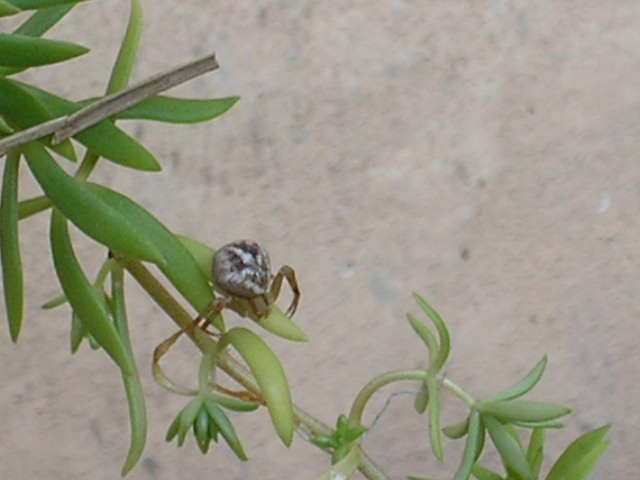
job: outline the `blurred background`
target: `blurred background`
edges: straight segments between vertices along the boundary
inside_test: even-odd
[[[639,216],[640,184],[640,10],[636,1],[624,0],[608,5],[592,0],[547,3],[528,0],[465,2],[378,0],[365,2],[156,0],[144,2],[145,22],[135,82],[215,51],[222,68],[172,90],[172,94],[198,98],[239,95],[243,98],[226,116],[198,126],[174,126],[149,123],[121,123],[156,154],[164,171],[150,175],[102,162],[93,178],[129,194],[174,230],[216,247],[238,238],[255,238],[269,250],[275,267],[287,263],[296,269],[304,297],[295,318],[312,340],[306,345],[271,340],[287,368],[295,402],[331,425],[367,381],[385,370],[425,366],[427,352],[406,323],[405,312],[419,313],[410,292],[420,292],[450,324],[453,349],[445,374],[480,398],[520,379],[545,353],[550,356],[547,371],[531,398],[573,406],[564,430],[549,433],[550,461],[577,435],[611,421],[613,444],[592,478],[633,478],[638,469],[640,332]],[[3,478],[117,479],[129,444],[127,410],[119,375],[106,356],[83,347],[73,358],[68,351],[69,312],[66,307],[44,313],[38,306],[59,293],[49,254],[47,214],[21,223],[28,298],[27,318],[18,345],[11,345],[5,321],[0,326],[0,468]],[[328,466],[328,457],[299,438],[287,450],[274,435],[264,410],[238,420],[237,427],[251,461],[240,464],[223,444],[202,456],[191,438],[181,450],[163,441],[167,427],[186,400],[160,389],[149,375],[153,348],[176,329],[129,278],[129,317],[147,399],[150,432],[143,460],[128,477],[132,480],[190,478],[258,479],[313,478]],[[78,6],[49,36],[88,45],[93,52],[72,62],[35,71],[27,78],[74,100],[102,94],[127,21],[129,2],[97,0]],[[395,395],[365,441],[365,448],[396,479],[409,475],[451,478],[462,446],[449,441],[442,465],[428,451],[427,419],[412,411],[410,395]],[[180,342],[166,359],[170,374],[188,385],[196,382],[198,353],[187,341]],[[104,256],[103,250],[80,238],[80,253],[91,275]],[[387,389],[376,397],[364,419],[371,422],[391,395],[415,389],[411,384]],[[446,420],[457,421],[463,409],[447,397]],[[24,192],[38,192],[25,168]]]

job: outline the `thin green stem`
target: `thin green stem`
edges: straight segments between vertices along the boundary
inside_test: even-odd
[[[361,425],[363,412],[368,402],[375,393],[382,388],[392,383],[409,380],[416,381],[423,381],[425,377],[426,373],[424,369],[408,370],[403,369],[385,373],[376,377],[364,386],[357,395],[352,405],[349,417],[350,422],[355,425]]]
[[[443,378],[441,383],[443,387],[450,391],[453,394],[460,399],[470,407],[472,407],[475,405],[476,401],[469,393],[453,382],[447,378]]]

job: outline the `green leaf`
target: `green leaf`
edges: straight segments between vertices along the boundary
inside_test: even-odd
[[[51,7],[39,10],[34,13],[12,33],[16,34],[35,37],[40,37],[49,30],[63,18],[75,5],[75,3],[69,3],[64,5]]]
[[[564,406],[540,402],[513,400],[511,401],[482,401],[477,404],[477,408],[481,413],[490,415],[495,417],[504,423],[515,422],[547,422],[568,414],[572,411],[569,408]]]
[[[128,84],[134,66],[142,28],[143,12],[141,4],[139,0],[131,0],[131,7],[129,19],[126,32],[119,51],[108,85],[107,94],[113,93],[124,89]]]
[[[526,479],[533,479],[532,473],[522,446],[511,434],[506,427],[495,418],[489,415],[482,415],[482,421],[486,427],[492,440],[501,457],[505,468],[514,470],[517,474]]]
[[[259,408],[260,404],[256,402],[249,402],[233,397],[223,395],[219,395],[214,393],[209,393],[209,395],[216,403],[225,408],[232,411],[241,412],[249,412],[254,411]]]
[[[606,451],[610,447],[611,439],[605,439],[586,455],[580,463],[576,465],[571,474],[570,478],[573,480],[584,480],[588,478],[595,468],[601,457]]]
[[[90,51],[85,47],[72,43],[21,35],[0,33],[0,65],[11,67],[28,67],[45,65],[57,63],[79,56]]]
[[[76,134],[73,138],[85,146],[92,152],[122,166],[145,171],[159,171],[161,167],[153,155],[143,146],[132,137],[120,129],[109,120],[104,120]],[[20,84],[23,88],[36,98],[56,117],[69,115],[79,110],[82,106],[31,86]]]
[[[472,408],[468,422],[468,434],[463,455],[459,466],[453,480],[465,480],[469,478],[473,467],[481,451],[484,440],[484,428],[482,424],[479,412]]]
[[[234,453],[240,460],[244,461],[249,460],[232,424],[228,417],[220,407],[211,399],[207,399],[205,402],[205,407],[216,425],[218,430]]]
[[[81,3],[87,0],[10,0],[11,3],[17,7],[23,10],[29,10],[45,8],[53,7],[54,6],[72,3]]]
[[[556,480],[586,478],[586,476],[578,477],[578,472],[581,475],[588,475],[608,446],[609,442],[607,436],[611,426],[607,425],[584,434],[571,443],[560,456],[548,473],[546,480]]]
[[[534,478],[539,478],[540,471],[544,454],[544,442],[546,430],[543,428],[535,428],[531,434],[527,451],[527,460],[531,468]]]
[[[428,304],[426,300],[416,293],[412,294],[416,302],[423,311],[427,314],[434,324],[438,332],[439,338],[439,346],[438,353],[433,365],[429,365],[433,372],[438,372],[443,367],[447,360],[450,350],[450,338],[448,330],[445,323],[435,309]]]
[[[488,469],[479,464],[475,464],[472,469],[472,474],[479,480],[503,480],[503,477],[499,475],[499,474]]]
[[[181,415],[179,413],[174,419],[169,428],[166,435],[165,439],[166,443],[171,441],[178,435],[180,427],[180,419]]]
[[[0,116],[17,128],[24,129],[47,121],[53,118],[52,114],[46,106],[18,83],[0,76]],[[54,150],[65,157],[73,161],[75,160],[75,152],[69,140],[58,145],[50,146],[51,134],[39,140]]]
[[[276,305],[272,305],[269,315],[261,319],[256,324],[273,334],[285,339],[293,341],[302,342],[308,341],[308,337],[300,327]]]
[[[214,299],[212,290],[191,254],[175,236],[167,228],[145,209],[127,197],[106,187],[88,182],[85,189],[110,208],[116,210],[131,222],[137,226],[152,243],[165,262],[158,266],[163,273],[183,296],[198,312],[202,312]]]
[[[283,368],[278,358],[270,348],[261,338],[251,331],[241,326],[230,330],[222,337],[221,341],[231,344],[244,359],[262,391],[273,424],[279,436],[285,445],[289,446],[293,439],[294,426],[293,407],[288,382]]]
[[[74,312],[72,315],[71,327],[70,332],[70,349],[72,354],[75,354],[78,350],[83,340],[86,335],[86,331],[78,315]],[[65,299],[66,302],[66,296]]]
[[[440,416],[441,412],[440,403],[440,394],[437,380],[434,375],[427,373],[425,381],[429,394],[430,401],[429,404],[429,418],[430,440],[432,450],[436,458],[441,461],[444,459],[443,445],[442,440],[442,433],[440,423]]]
[[[429,393],[424,381],[420,387],[420,390],[416,394],[414,400],[414,408],[418,414],[422,414],[426,411],[429,401]]]
[[[2,17],[16,14],[20,12],[21,10],[13,5],[13,4],[8,2],[4,0],[0,0],[0,17]]]
[[[133,368],[128,353],[109,316],[105,303],[98,296],[82,270],[73,250],[69,236],[66,219],[59,211],[54,210],[52,214],[50,237],[55,270],[63,290],[71,306],[82,322],[85,327],[112,358],[125,374],[132,374]]]
[[[429,354],[429,367],[437,374],[437,370],[431,367],[435,367],[438,356],[439,349],[437,341],[433,334],[425,324],[417,319],[416,317],[409,313],[407,317],[412,328],[427,347]]]
[[[187,99],[164,96],[154,96],[116,115],[116,119],[141,119],[180,124],[189,124],[207,121],[222,115],[232,108],[240,98],[236,96],[217,99]]]
[[[143,452],[146,441],[147,424],[144,394],[130,340],[125,304],[122,266],[112,261],[111,268],[112,312],[116,329],[123,343],[129,357],[132,370],[130,374],[123,374],[123,380],[129,411],[129,416],[131,432],[129,450],[121,472],[122,477],[126,475],[138,462]]]
[[[454,439],[458,439],[462,437],[467,434],[469,427],[469,416],[464,420],[456,424],[445,427],[442,430],[444,434],[449,438]]]
[[[146,231],[127,215],[101,200],[88,189],[86,184],[75,179],[64,172],[42,146],[36,142],[31,142],[23,147],[30,168],[45,193],[57,208],[86,234],[100,243],[121,254],[163,265],[166,261]]]
[[[2,184],[2,190],[0,202],[0,259],[2,266],[5,304],[9,326],[10,335],[13,342],[17,342],[23,321],[24,307],[24,285],[22,264],[20,250],[18,228],[18,174],[20,154],[12,153],[7,156]]]
[[[0,115],[13,125],[22,128],[27,128],[40,123],[43,123],[53,118],[52,114],[42,101],[36,98],[19,84],[0,76]]]
[[[491,396],[486,400],[511,400],[522,396],[530,391],[540,380],[547,364],[547,356],[545,355],[538,363],[523,379],[513,386],[506,390],[498,394]]]
[[[203,406],[200,410],[193,424],[193,430],[199,448],[203,454],[206,454],[209,448],[211,439],[209,434],[210,430],[210,417],[207,409]]]
[[[181,447],[184,443],[187,434],[192,427],[203,405],[203,399],[200,397],[196,397],[185,406],[179,415],[178,442],[178,446]]]

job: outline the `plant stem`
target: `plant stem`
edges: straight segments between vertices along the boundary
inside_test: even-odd
[[[424,369],[408,370],[403,369],[385,373],[376,377],[364,386],[360,391],[353,402],[349,416],[350,422],[355,425],[362,425],[362,416],[367,403],[373,395],[375,393],[386,385],[396,382],[409,380],[420,381],[424,380],[426,373]]]
[[[459,386],[447,378],[442,378],[442,386],[448,390],[460,399],[470,407],[473,407],[476,401],[471,395]]]
[[[151,297],[180,328],[185,328],[192,324],[193,318],[171,294],[152,274],[140,261],[119,257],[117,259]],[[257,383],[248,370],[237,360],[226,351],[219,354],[218,365],[221,369],[251,393],[262,398],[262,393]],[[323,435],[327,436],[332,434],[333,429],[294,404],[294,416],[298,433],[307,440]],[[389,476],[379,468],[367,453],[361,448],[361,461],[359,467],[360,472],[370,480],[390,480]],[[216,342],[199,328],[185,330],[185,333],[203,353],[215,351]]]

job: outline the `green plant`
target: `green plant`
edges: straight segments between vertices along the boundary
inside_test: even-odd
[[[132,0],[129,25],[104,96],[77,103],[10,77],[26,69],[59,62],[87,53],[83,46],[40,38],[79,3],[66,0],[0,0],[0,15],[14,15],[26,10],[36,11],[11,34],[0,34],[0,154],[6,154],[0,202],[0,249],[9,332],[14,343],[18,340],[23,321],[24,293],[18,225],[20,220],[50,210],[50,238],[52,257],[63,294],[45,305],[49,309],[68,303],[72,310],[70,340],[72,353],[78,350],[84,339],[107,353],[121,372],[129,405],[132,441],[121,473],[128,473],[141,457],[147,433],[144,397],[128,333],[124,281],[125,269],[203,353],[198,372],[198,390],[192,391],[176,385],[156,367],[156,379],[173,392],[193,397],[174,419],[166,437],[183,445],[190,431],[203,454],[221,438],[241,461],[248,458],[226,410],[244,414],[266,406],[278,437],[289,446],[296,431],[332,456],[332,466],[318,478],[348,478],[358,469],[369,479],[389,478],[366,453],[359,443],[367,429],[361,419],[371,397],[384,386],[407,379],[416,382],[415,411],[426,415],[434,457],[444,458],[443,435],[453,439],[465,439],[465,449],[454,479],[477,478],[481,480],[545,478],[549,480],[586,479],[609,444],[607,425],[579,437],[562,453],[545,477],[541,471],[546,430],[561,427],[557,419],[569,413],[568,407],[520,399],[540,381],[547,363],[546,356],[519,382],[503,392],[478,400],[442,373],[450,352],[450,337],[445,322],[423,298],[415,294],[415,300],[435,330],[412,315],[407,316],[411,327],[428,348],[426,368],[399,370],[377,376],[361,389],[347,415],[340,415],[333,429],[295,406],[292,401],[286,375],[276,354],[258,334],[246,327],[226,328],[222,315],[213,319],[215,338],[193,324],[193,316],[143,263],[153,264],[196,313],[206,312],[215,301],[211,264],[215,251],[193,239],[177,236],[131,198],[88,180],[100,159],[142,171],[156,171],[161,167],[151,152],[116,126],[117,119],[150,119],[181,124],[210,120],[228,111],[239,98],[193,100],[159,96],[161,90],[218,67],[211,55],[135,87],[127,88],[139,41],[142,10],[139,1]],[[76,256],[68,231],[69,221],[108,251],[94,281],[90,280]],[[293,341],[305,341],[307,335],[274,304],[266,316],[247,322]],[[441,393],[447,390],[465,404],[469,412],[459,424],[441,427]],[[24,160],[43,191],[43,196],[19,201],[18,172]],[[490,442],[497,449],[504,467],[503,475],[488,469],[480,463],[483,452]],[[84,157],[72,176],[65,172],[57,160],[76,162],[78,143],[85,147]],[[215,379],[221,370],[245,390],[234,391],[221,387]],[[526,443],[521,432],[530,431]]]

